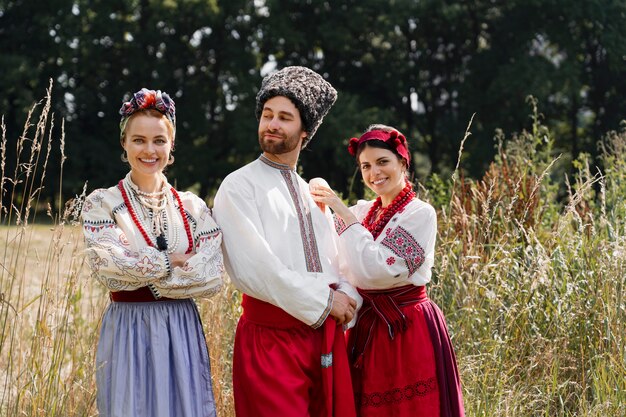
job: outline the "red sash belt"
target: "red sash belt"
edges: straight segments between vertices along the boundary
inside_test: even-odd
[[[354,417],[356,413],[353,399],[353,395],[349,365],[347,359],[345,341],[342,326],[337,324],[332,317],[328,317],[319,331],[323,331],[323,337],[321,349],[320,365],[322,369],[322,380],[326,401],[327,417]],[[286,329],[296,327],[308,327],[312,332],[317,331],[289,314],[280,308],[244,294],[242,300],[243,313],[242,317],[249,321],[259,325],[280,329]]]
[[[382,320],[387,326],[390,338],[393,339],[395,334],[403,332],[407,329],[408,325],[407,319],[400,309],[402,307],[423,302],[428,300],[426,292],[425,286],[419,286],[407,285],[405,286],[382,290],[366,290],[358,289],[364,300],[363,306],[361,307],[357,321],[353,330],[355,341],[352,353],[353,364],[357,368],[361,367],[364,352],[372,337],[374,326],[378,320]]]
[[[174,300],[166,297],[155,298],[153,294],[147,286],[135,290],[129,291],[110,291],[110,300],[117,302],[146,302],[163,301]]]
[[[271,304],[244,294],[242,298],[242,302],[243,312],[242,317],[249,321],[262,326],[265,326],[274,328],[285,329],[296,327],[309,327],[304,323],[289,314],[282,309]]]

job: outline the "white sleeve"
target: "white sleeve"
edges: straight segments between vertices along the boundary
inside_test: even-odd
[[[288,268],[280,259],[280,254],[274,253],[264,236],[264,229],[251,184],[247,183],[238,183],[228,176],[220,187],[215,197],[214,216],[223,233],[223,246],[227,269],[230,277],[235,285],[246,294],[279,307],[294,317],[315,328],[321,326],[330,312],[332,305],[332,292],[326,283]]]
[[[133,250],[130,246],[124,232],[115,221],[111,209],[104,202],[107,190],[101,189],[93,192],[86,198],[81,215],[86,246],[87,261],[92,271],[92,276],[112,291],[133,290],[162,279],[169,277],[171,271],[168,256],[154,247],[146,246],[138,250]]]
[[[345,278],[347,273],[347,265],[340,255],[338,258],[339,280],[335,289],[344,293],[356,301],[356,310],[358,311],[363,304],[363,297],[358,292],[356,288]],[[340,228],[342,221],[338,217],[331,214],[329,208],[326,208],[324,214],[331,228]],[[344,329],[352,328],[356,324],[357,316],[356,313],[352,320],[344,326]],[[340,241],[337,233],[332,233],[336,249],[340,247]]]
[[[159,281],[154,285],[160,290],[161,295],[173,298],[200,297],[210,297],[222,289],[225,270],[221,248],[222,238],[222,233],[212,217],[210,211],[203,200],[195,196],[190,196],[191,198],[184,201],[186,205],[185,209],[189,216],[192,216],[196,223],[195,229],[192,233],[194,242],[194,254],[187,260],[183,266],[173,268],[171,276]]]
[[[431,268],[434,263],[434,254],[437,226],[436,214],[431,205],[423,204],[417,208],[402,214],[397,223],[390,223],[378,241],[374,240],[370,232],[359,223],[350,224],[341,231],[340,239],[341,249],[344,256],[349,275],[355,286],[366,289],[379,289],[388,288],[404,281],[418,285],[423,285],[431,280]]]

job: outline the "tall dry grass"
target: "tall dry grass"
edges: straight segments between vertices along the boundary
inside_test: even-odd
[[[40,195],[50,181],[58,181],[59,189],[63,178],[46,178],[46,168],[52,152],[59,151],[62,174],[65,160],[65,137],[62,123],[60,131],[54,127],[55,116],[51,112],[51,85],[43,101],[34,105],[29,113],[21,136],[14,138],[8,137],[3,120],[0,124],[2,130],[0,176],[2,194],[8,196],[9,204],[0,204],[0,416],[34,416],[59,417],[96,415],[94,361],[101,316],[108,302],[107,291],[89,279],[89,272],[84,262],[82,231],[77,221],[84,193],[68,201],[43,202]],[[234,415],[232,396],[231,364],[234,327],[239,314],[238,292],[228,286],[212,299],[198,301],[211,355],[215,394],[220,417]],[[15,172],[6,172],[7,146],[16,146]],[[37,217],[42,208],[47,208],[46,225],[37,225]]]
[[[453,333],[463,381],[468,416],[626,416],[626,303],[625,299],[626,229],[626,129],[620,133],[612,132],[601,142],[603,172],[592,166],[586,155],[573,162],[577,172],[572,180],[562,174],[552,175],[559,165],[560,157],[554,155],[552,134],[541,123],[535,101],[531,100],[533,121],[531,128],[507,140],[501,132],[497,138],[497,156],[481,180],[457,179],[447,183],[436,178],[426,191],[441,209],[435,281],[430,293],[443,307]],[[564,204],[557,202],[559,188],[568,190]]]
[[[598,171],[584,155],[574,162],[578,174],[570,179],[560,174],[564,159],[554,155],[551,133],[542,124],[534,102],[531,130],[507,139],[501,132],[496,139],[498,155],[480,180],[465,179],[459,170],[450,181],[433,175],[421,192],[439,210],[439,239],[431,295],[445,311],[457,352],[468,416],[616,416],[623,416],[626,405],[626,302],[624,298],[626,248],[626,131],[609,133],[601,142],[603,171]],[[45,178],[50,152],[57,150],[64,156],[64,132],[54,127],[49,90],[45,100],[33,107],[21,136],[9,140],[2,122],[0,181],[3,193],[10,193],[10,203],[0,209],[0,416],[96,416],[95,405],[94,361],[100,318],[108,301],[106,291],[91,280],[82,256],[82,233],[75,221],[82,195],[66,203],[59,198],[47,211],[49,226],[35,225],[39,209],[48,204],[39,198],[48,181],[62,182],[62,178]],[[220,416],[233,416],[231,365],[234,329],[239,313],[239,293],[229,285],[217,297],[198,301],[211,354],[214,389]],[[5,173],[6,146],[16,146],[17,159],[15,172]],[[557,201],[559,190],[566,190],[565,203]]]

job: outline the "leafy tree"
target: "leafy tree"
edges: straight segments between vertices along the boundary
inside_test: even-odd
[[[63,191],[51,180],[46,186],[47,195],[77,193],[86,178],[90,189],[113,184],[127,169],[119,160],[118,110],[124,97],[143,87],[165,90],[177,101],[178,119],[176,161],[169,174],[180,188],[191,188],[205,197],[212,195],[223,176],[259,155],[253,106],[263,74],[286,65],[305,65],[323,74],[339,91],[339,99],[301,159],[307,177],[322,175],[341,191],[362,194],[361,181],[353,181],[354,163],[345,150],[346,141],[376,121],[396,126],[408,136],[420,162],[415,171],[449,174],[456,161],[459,144],[471,115],[476,112],[470,140],[465,145],[463,168],[478,176],[493,157],[495,128],[519,132],[531,123],[526,97],[532,94],[538,101],[547,125],[555,132],[556,147],[575,158],[582,151],[596,156],[595,143],[605,131],[616,129],[625,112],[626,37],[622,30],[626,6],[621,0],[597,0],[574,3],[564,0],[484,0],[453,2],[429,0],[350,0],[320,1],[270,0],[252,2],[241,0],[56,0],[37,2],[0,0],[0,68],[4,76],[0,80],[0,113],[4,115],[10,141],[17,140],[32,102],[42,97],[50,79],[54,80],[53,99],[57,130],[53,140],[60,139],[59,118],[65,118],[66,165]],[[59,151],[52,154],[50,180],[58,175]],[[8,143],[7,170],[13,169],[15,147]]]

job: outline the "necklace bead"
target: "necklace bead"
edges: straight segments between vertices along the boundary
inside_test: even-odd
[[[363,226],[370,231],[370,232],[375,240],[384,229],[393,216],[410,202],[414,198],[416,194],[413,190],[411,184],[407,183],[402,190],[386,208],[382,208],[382,201],[380,195],[375,201],[362,222]],[[379,210],[382,210],[379,214]]]
[[[149,236],[138,217],[133,202],[129,196],[125,186],[125,180],[120,180],[118,186],[130,215],[133,222],[138,229],[147,244],[152,247],[157,247],[157,243],[156,245]],[[187,217],[178,192],[172,187],[170,187],[171,196],[172,196],[176,199],[179,211],[182,218],[183,224],[188,240],[188,247],[185,253],[188,254],[192,252],[193,248],[193,239],[191,233],[189,222]],[[171,246],[173,252],[178,243],[176,238],[176,243]],[[153,215],[161,215],[156,213]],[[162,240],[165,240],[164,235]],[[167,229],[167,222],[165,226]]]

